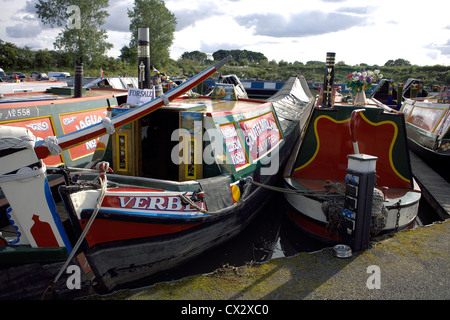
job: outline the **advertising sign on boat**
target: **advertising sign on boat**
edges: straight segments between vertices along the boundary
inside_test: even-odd
[[[248,147],[250,156],[251,156],[252,160],[256,160],[274,148],[280,141],[282,137],[276,120],[272,110],[269,112],[264,114],[250,119],[240,121],[239,124],[243,133],[244,133],[245,141]]]
[[[229,124],[221,125],[220,128],[225,140],[226,147],[231,157],[234,167],[238,169],[248,164],[247,156],[239,138],[235,125],[232,123]]]
[[[104,108],[82,112],[64,114],[60,115],[60,119],[63,129],[64,134],[66,134],[77,131],[94,124],[100,123],[107,115],[107,111],[106,107]],[[94,153],[97,146],[98,138],[89,141],[69,149],[69,153],[72,160],[74,160],[88,155]]]
[[[415,106],[411,113],[407,119],[407,123],[408,122],[429,132],[433,132],[433,131],[445,112],[445,109],[437,108],[431,108]]]

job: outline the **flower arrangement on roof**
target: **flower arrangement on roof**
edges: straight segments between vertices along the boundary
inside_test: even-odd
[[[369,89],[373,86],[371,85],[376,82],[377,78],[382,78],[383,76],[379,70],[371,71],[367,71],[364,69],[359,72],[355,71],[347,76],[347,80],[348,80],[347,84],[351,89],[355,93]]]

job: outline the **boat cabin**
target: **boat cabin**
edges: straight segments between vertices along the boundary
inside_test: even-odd
[[[187,96],[175,100],[169,104],[134,122],[119,129],[110,139],[111,143],[107,155],[115,173],[120,174],[145,177],[163,180],[184,181],[212,177],[224,173],[230,174],[236,179],[246,174],[256,166],[261,166],[261,159],[282,142],[283,135],[272,103],[258,100],[238,99],[235,86],[231,84],[217,84],[210,97],[191,98]],[[126,105],[112,109],[113,116],[126,111],[134,106]]]

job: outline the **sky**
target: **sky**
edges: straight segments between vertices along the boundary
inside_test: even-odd
[[[176,16],[177,24],[173,43],[170,49],[171,58],[177,60],[184,52],[197,51],[211,54],[220,49],[229,50],[236,49],[262,52],[269,60],[293,62],[325,61],[327,52],[336,52],[336,62],[342,61],[350,65],[365,63],[371,65],[384,65],[388,60],[403,59],[420,66],[437,64],[450,66],[450,25],[448,0],[309,0],[166,0],[165,5]],[[0,18],[0,39],[6,42],[12,42],[20,47],[27,46],[33,49],[53,49],[53,43],[61,29],[53,28],[42,24],[35,13],[34,3],[38,0],[0,0],[0,6],[3,12]],[[115,57],[119,56],[121,47],[129,44],[130,36],[127,8],[132,9],[134,0],[109,0],[108,17],[104,26],[108,33],[108,41],[115,47],[106,54]]]

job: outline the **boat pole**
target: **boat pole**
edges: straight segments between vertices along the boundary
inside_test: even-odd
[[[321,107],[324,108],[332,108],[333,98],[334,71],[335,61],[335,53],[331,52],[328,52],[326,58],[326,63],[324,81],[322,91],[322,103]]]
[[[82,90],[83,70],[83,65],[80,58],[80,61],[76,60],[75,63],[75,80],[74,87],[75,85],[74,92],[74,98],[77,98],[82,97]]]
[[[402,105],[403,99],[403,83],[399,83],[397,87],[397,107],[399,111]]]
[[[138,28],[138,81],[139,89],[150,89],[150,53],[149,32],[149,28]]]

